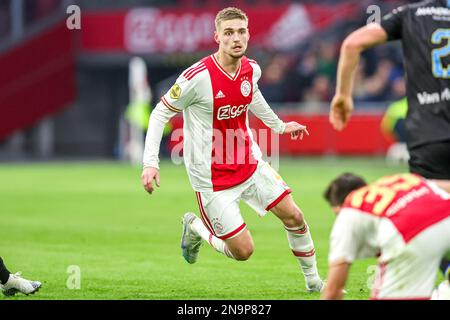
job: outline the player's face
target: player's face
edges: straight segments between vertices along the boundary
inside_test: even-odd
[[[221,21],[215,33],[215,39],[219,46],[219,51],[220,51],[236,59],[240,58],[244,55],[247,48],[249,37],[248,26],[246,21],[238,19],[233,20]]]

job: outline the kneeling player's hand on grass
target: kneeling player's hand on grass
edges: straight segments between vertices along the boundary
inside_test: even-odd
[[[351,116],[353,109],[353,100],[351,96],[335,95],[331,103],[330,111],[329,120],[332,125],[336,130],[340,131],[345,128]]]
[[[144,168],[144,169],[141,176],[141,180],[144,187],[147,192],[151,194],[154,190],[153,181],[154,179],[156,183],[156,186],[160,187],[160,182],[159,171],[157,168],[151,167],[146,167],[148,168]]]
[[[306,133],[308,136],[309,134],[309,133],[306,128],[307,127],[296,122],[287,122],[286,125],[284,132],[286,134],[291,134],[291,139],[293,140],[297,140],[300,136],[300,140],[304,139],[303,138],[303,134]]]

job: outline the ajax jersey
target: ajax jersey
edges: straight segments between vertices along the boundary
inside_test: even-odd
[[[352,264],[353,260],[379,256],[379,267],[372,292],[372,298],[376,299],[385,298],[403,298],[407,297],[428,298],[431,294],[439,264],[443,256],[450,252],[450,195],[439,188],[434,184],[414,174],[400,174],[382,178],[372,184],[354,191],[348,195],[343,206],[336,219],[331,236],[329,263],[347,262]]]
[[[405,243],[407,243],[423,230],[444,219],[450,217],[450,199],[448,199],[424,179],[417,175],[413,174],[400,174],[382,178],[370,185],[359,189],[351,193],[346,199],[344,204],[344,208],[353,208],[380,219],[386,219],[390,221],[397,231]]]
[[[224,190],[242,183],[253,175],[261,158],[261,152],[254,139],[248,123],[248,109],[265,107],[262,113],[258,116],[277,132],[281,133],[284,129],[283,123],[270,109],[259,91],[257,82],[261,75],[261,70],[257,63],[253,60],[243,57],[236,74],[228,74],[219,64],[215,56],[211,55],[203,59],[184,71],[173,86],[162,98],[159,106],[172,113],[183,113],[184,122],[183,129],[183,157],[190,181],[195,191],[202,192],[211,190],[216,191]]]

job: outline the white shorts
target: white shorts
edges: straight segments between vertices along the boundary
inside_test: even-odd
[[[433,290],[440,262],[445,256],[450,257],[450,217],[437,223],[423,231],[407,244],[402,246],[400,241],[390,241],[382,251],[386,251],[394,257],[385,261],[380,256],[380,263],[378,268],[372,293],[371,299],[430,299]]]
[[[267,212],[275,206],[287,195],[291,193],[291,190],[278,173],[266,162],[260,161],[253,175],[243,183],[232,188],[216,192],[212,191],[208,192],[196,192],[197,200],[199,205],[201,217],[204,224],[213,235],[223,240],[229,239],[236,236],[246,229],[246,225],[240,212],[239,203],[242,200],[255,210],[260,216],[264,216]]]

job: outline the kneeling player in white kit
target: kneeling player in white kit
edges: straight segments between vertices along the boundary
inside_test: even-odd
[[[290,134],[293,139],[302,139],[304,131],[308,135],[306,127],[294,122],[285,123],[279,119],[266,102],[258,88],[257,82],[261,75],[261,70],[256,62],[244,56],[249,38],[248,19],[244,12],[235,8],[227,8],[217,13],[215,39],[219,46],[218,52],[201,60],[183,72],[169,92],[163,96],[151,115],[146,139],[142,183],[149,193],[153,192],[153,179],[159,187],[158,152],[164,125],[177,113],[182,112],[184,117],[183,140],[183,157],[191,184],[196,193],[201,219],[192,213],[186,213],[183,218],[182,253],[188,263],[195,263],[203,239],[216,250],[228,257],[237,260],[247,260],[253,252],[253,241],[240,213],[239,202],[243,200],[262,216],[271,210],[284,224],[291,250],[298,260],[306,280],[306,286],[309,291],[321,291],[323,284],[317,270],[313,241],[303,215],[290,194],[291,190],[282,179],[261,157],[261,152],[253,137],[248,125],[248,109],[278,134]]]
[[[413,174],[400,174],[381,178],[371,185],[367,185],[363,179],[348,173],[340,176],[331,183],[325,193],[325,197],[337,215],[331,235],[328,281],[321,297],[327,299],[340,299],[346,282],[351,264],[353,260],[379,256],[379,266],[372,292],[371,299],[430,299],[441,259],[446,256],[450,256],[450,195],[432,182]]]

